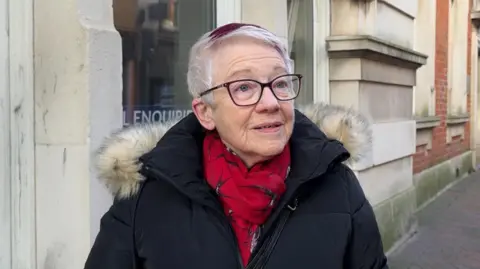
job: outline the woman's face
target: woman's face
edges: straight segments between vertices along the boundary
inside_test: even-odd
[[[202,125],[209,130],[216,129],[225,144],[229,147],[249,166],[268,159],[280,153],[284,148],[292,134],[294,118],[294,106],[293,101],[277,101],[270,88],[266,87],[258,103],[250,106],[237,106],[232,100],[226,87],[213,91],[213,103],[209,106],[196,99],[193,103],[194,110]],[[240,79],[252,79],[264,83],[268,82],[281,75],[287,74],[285,63],[277,50],[259,41],[246,37],[235,37],[224,41],[218,46],[212,56],[213,86]],[[240,90],[248,88],[243,86]]]

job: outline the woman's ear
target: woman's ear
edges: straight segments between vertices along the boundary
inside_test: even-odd
[[[211,131],[215,129],[215,123],[213,117],[212,111],[212,107],[204,102],[201,98],[195,98],[192,102],[192,109],[198,120],[202,126],[206,129]]]

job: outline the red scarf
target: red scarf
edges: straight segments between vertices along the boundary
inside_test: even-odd
[[[281,154],[266,162],[254,166],[249,170],[240,158],[228,150],[219,137],[217,133],[208,133],[204,140],[203,147],[205,176],[208,183],[216,192],[223,206],[225,214],[229,217],[232,226],[238,241],[240,253],[245,266],[248,263],[251,253],[256,243],[256,239],[259,235],[257,231],[258,227],[264,223],[286,188],[285,181],[289,168],[290,162],[290,152],[288,144]]]

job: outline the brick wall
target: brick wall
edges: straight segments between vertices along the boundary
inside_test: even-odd
[[[463,140],[459,138],[454,138],[450,144],[447,144],[447,126],[446,122],[448,107],[448,58],[449,10],[450,0],[437,0],[436,21],[436,40],[435,63],[435,91],[436,105],[435,109],[436,115],[440,117],[440,125],[433,129],[432,138],[432,146],[430,150],[425,146],[418,146],[416,152],[413,156],[413,173],[415,174],[427,168],[435,165],[460,154],[466,151],[470,148],[470,123],[465,124],[465,136]],[[469,22],[468,32],[467,65],[467,74],[470,75],[471,71],[471,35],[472,27],[470,15],[466,18]],[[470,114],[470,94],[467,95],[467,110]],[[470,1],[470,11],[472,8],[472,1]]]

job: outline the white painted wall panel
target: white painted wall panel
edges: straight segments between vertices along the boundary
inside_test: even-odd
[[[287,42],[288,38],[288,21],[287,0],[264,0],[260,1],[256,0],[241,0],[241,14],[242,22],[246,23],[250,23],[257,24],[264,27],[283,39]]]
[[[37,236],[38,243],[37,250],[39,269],[61,268],[82,269],[90,246],[89,221],[90,208],[88,201],[88,191],[89,187],[88,174],[89,167],[88,148],[82,145],[36,145],[37,171],[41,184],[37,184],[37,221],[39,230]],[[78,179],[83,176],[83,180]]]
[[[413,47],[414,33],[414,22],[413,18],[401,12],[382,2],[377,2],[377,15],[375,27],[375,35],[383,39],[399,45],[411,48]],[[408,1],[402,0],[408,2]]]
[[[9,268],[11,264],[11,241],[10,210],[11,206],[10,201],[10,117],[10,102],[9,79],[9,53],[8,22],[9,18],[8,14],[8,0],[0,0],[0,239],[0,268]]]
[[[418,116],[430,116],[435,114],[435,91],[433,91],[435,84],[435,68],[436,36],[436,0],[423,0],[418,2],[418,16],[415,22],[415,50],[428,55],[427,64],[421,67],[417,70],[417,84],[415,88],[415,102],[414,113]]]
[[[469,3],[466,1],[453,1],[450,11],[449,32],[449,69],[448,73],[449,85],[449,114],[456,115],[467,114],[467,95],[468,91],[467,74],[467,60],[469,53],[467,49],[468,35],[468,21]]]
[[[424,0],[379,0],[379,2],[383,2],[388,4],[400,10],[405,13],[412,18],[417,16],[417,3],[421,1],[426,1]]]
[[[384,201],[413,187],[412,170],[412,157],[406,157],[365,170],[358,173],[358,178],[369,202],[374,206]]]
[[[241,22],[242,18],[242,0],[217,0],[216,3],[217,15],[216,13],[217,18],[216,19],[217,27],[230,23],[237,22]]]
[[[409,48],[413,48],[414,28],[413,18],[410,17],[386,4],[378,1],[377,6],[377,20],[375,26],[375,35],[383,39],[402,46]],[[394,29],[391,25],[395,25]]]
[[[329,103],[330,101],[329,67],[329,59],[325,40],[330,34],[330,16],[331,18],[330,9],[330,1],[320,0],[314,0],[314,50],[313,55],[315,59],[314,66],[314,85],[313,102],[322,102]]]
[[[9,41],[10,59],[9,63],[10,111],[10,133],[11,149],[10,153],[11,167],[11,196],[12,258],[11,265],[13,269],[36,268],[36,248],[35,197],[35,178],[34,139],[34,92],[33,59],[33,0],[15,0],[9,2]]]
[[[88,156],[92,165],[94,153],[99,147],[104,138],[114,131],[122,127],[122,75],[122,56],[121,39],[117,32],[111,28],[106,30],[95,28],[89,28],[90,43],[88,52],[90,61],[88,63],[90,71],[88,80],[89,102],[89,149]],[[90,205],[90,241],[92,244],[100,228],[100,220],[102,216],[108,209],[112,202],[112,198],[105,186],[100,183],[94,169],[89,169],[90,187],[89,191]]]
[[[416,139],[415,141],[416,131],[416,122],[412,120],[413,121],[406,121],[382,123],[374,124],[372,128],[373,134],[373,164],[378,165],[408,156],[412,155],[415,151]]]

